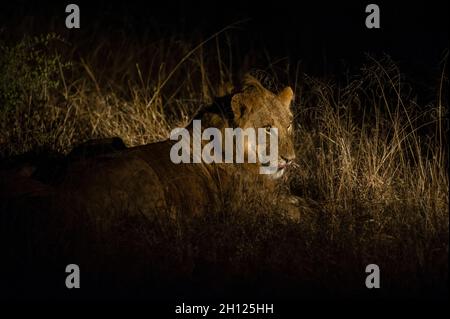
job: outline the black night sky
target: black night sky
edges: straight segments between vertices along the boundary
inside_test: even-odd
[[[93,28],[103,36],[113,37],[116,32],[124,33],[131,38],[139,38],[157,31],[163,34],[170,34],[174,32],[189,34],[197,32],[206,37],[232,23],[244,20],[233,33],[233,40],[242,52],[266,50],[273,60],[290,56],[291,61],[300,61],[303,72],[313,75],[338,77],[347,71],[356,72],[365,59],[365,52],[377,57],[388,54],[410,78],[422,87],[427,82],[436,80],[440,71],[440,62],[443,58],[448,47],[448,1],[377,1],[381,14],[381,29],[366,29],[364,22],[366,17],[365,8],[369,1],[292,1],[286,2],[274,1],[266,2],[237,0],[223,1],[192,1],[171,0],[167,1],[73,1],[80,6],[81,16],[81,30],[71,30],[71,36],[77,38],[89,33]],[[53,28],[64,27],[65,7],[69,2],[29,2],[20,1],[9,4],[2,3],[0,6],[2,37],[15,32],[25,17],[32,16],[36,21],[41,21],[45,32]],[[54,19],[51,27],[45,22],[50,19]],[[33,31],[39,32],[34,25]]]

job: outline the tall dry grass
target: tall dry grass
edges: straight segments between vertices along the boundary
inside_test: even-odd
[[[281,208],[263,200],[257,188],[246,186],[245,199],[240,192],[227,199],[225,215],[217,219],[209,217],[194,224],[168,226],[151,234],[140,225],[133,225],[148,245],[164,242],[162,251],[171,251],[182,260],[171,261],[182,272],[197,263],[227,268],[230,276],[255,275],[265,271],[281,273],[286,283],[295,278],[308,287],[316,280],[332,286],[356,280],[349,274],[369,263],[379,263],[388,273],[393,287],[442,290],[448,268],[448,156],[447,139],[448,129],[446,95],[447,77],[443,70],[435,100],[426,105],[417,105],[413,90],[393,62],[386,58],[377,60],[369,57],[360,74],[343,84],[327,79],[312,78],[302,74],[300,69],[286,61],[281,64],[268,62],[267,67],[259,71],[236,68],[236,56],[227,33],[215,35],[206,41],[191,42],[174,36],[147,43],[131,43],[123,38],[112,46],[106,40],[82,55],[77,47],[63,42],[43,50],[55,62],[58,87],[49,89],[45,81],[37,86],[47,93],[25,92],[13,111],[2,110],[0,137],[3,157],[41,149],[66,153],[76,144],[91,138],[119,136],[130,146],[149,143],[167,138],[171,128],[184,125],[201,105],[209,103],[213,97],[230,92],[234,79],[246,71],[252,71],[269,89],[276,89],[282,79],[288,79],[296,94],[293,109],[295,114],[297,159],[288,181],[290,192],[300,198],[300,218],[293,224],[278,214]]]

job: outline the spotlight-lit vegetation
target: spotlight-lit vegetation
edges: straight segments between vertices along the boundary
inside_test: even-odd
[[[244,185],[233,194],[226,194],[224,211],[193,219],[151,221],[126,215],[107,231],[81,212],[78,217],[21,215],[1,225],[2,241],[10,243],[19,228],[26,233],[27,242],[8,248],[12,254],[22,248],[24,255],[54,258],[57,254],[63,260],[76,256],[92,269],[88,279],[96,284],[95,274],[108,274],[109,284],[119,289],[131,283],[146,286],[164,284],[168,295],[176,285],[180,293],[188,293],[192,287],[208,287],[208,293],[230,288],[237,284],[247,287],[259,287],[259,294],[299,294],[344,292],[348,293],[367,292],[363,283],[366,264],[377,263],[382,268],[384,293],[440,294],[447,290],[449,218],[448,201],[447,102],[445,98],[447,83],[445,71],[437,82],[436,98],[425,105],[417,105],[414,89],[389,58],[368,58],[360,73],[345,82],[307,77],[296,64],[286,60],[276,63],[258,61],[259,72],[237,63],[236,50],[230,43],[232,32],[226,31],[206,41],[168,37],[136,44],[125,37],[115,39],[115,44],[99,41],[88,50],[73,45],[56,36],[23,39],[13,43],[4,43],[0,60],[1,154],[3,158],[30,152],[39,154],[50,151],[66,154],[75,145],[88,139],[119,136],[131,147],[168,138],[171,128],[188,124],[193,112],[213,98],[230,92],[235,79],[249,70],[269,88],[290,84],[296,89],[294,104],[297,159],[289,174],[288,187],[300,200],[299,215],[293,220],[256,186]],[[51,241],[57,248],[48,252],[39,245]],[[111,273],[121,274],[115,283]]]

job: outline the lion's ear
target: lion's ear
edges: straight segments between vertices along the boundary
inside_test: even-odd
[[[231,106],[234,116],[235,120],[237,120],[244,116],[244,114],[248,111],[248,107],[245,102],[245,97],[243,93],[236,93],[238,94],[234,94],[231,100]]]
[[[286,86],[278,95],[278,97],[283,104],[284,105],[287,107],[289,107],[291,102],[293,98],[293,92],[291,88],[292,87]]]

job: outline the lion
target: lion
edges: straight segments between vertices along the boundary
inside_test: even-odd
[[[290,105],[293,98],[293,90],[288,86],[276,94],[263,87],[257,79],[247,76],[240,88],[230,95],[218,98],[211,104],[198,110],[192,120],[200,119],[203,127],[215,127],[222,131],[227,127],[254,128],[278,128],[278,164],[276,172],[270,175],[258,175],[258,168],[267,163],[219,164],[176,164],[171,161],[169,154],[174,141],[166,140],[145,145],[127,148],[118,138],[86,143],[73,149],[64,165],[63,173],[51,183],[53,193],[50,197],[56,202],[55,206],[82,211],[101,223],[103,228],[107,222],[115,223],[113,216],[123,214],[138,214],[153,218],[159,214],[166,213],[175,218],[179,216],[197,216],[214,211],[219,211],[223,204],[223,195],[233,189],[237,177],[249,183],[257,183],[273,189],[296,157],[293,139],[293,116]]]

